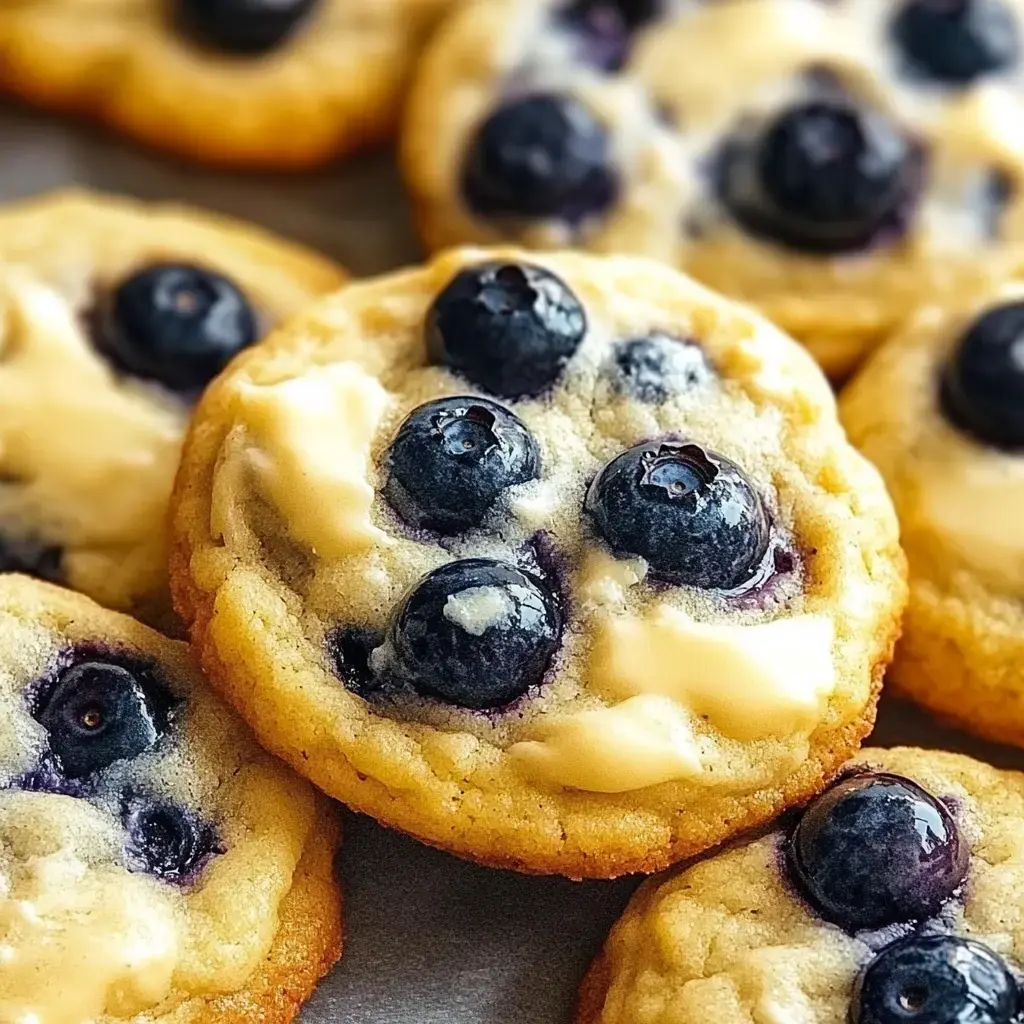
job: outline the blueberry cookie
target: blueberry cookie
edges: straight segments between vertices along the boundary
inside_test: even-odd
[[[982,292],[950,297],[944,305],[928,307],[876,353],[842,395],[841,413],[851,439],[881,470],[897,508],[910,569],[910,596],[904,632],[890,677],[898,691],[965,728],[989,738],[1024,746],[1024,555],[1020,520],[1024,497],[1024,284],[1011,280]]]
[[[62,582],[106,604],[166,628],[171,609],[167,591],[164,519],[186,420],[200,390],[238,350],[254,342],[271,322],[293,313],[342,280],[340,271],[323,258],[240,224],[191,211],[71,193],[0,209],[0,567]]]
[[[428,842],[488,864],[575,876],[604,876],[657,868],[700,850],[818,790],[868,731],[905,596],[894,514],[876,473],[845,442],[826,383],[806,353],[763,320],[711,294],[671,269],[643,259],[461,250],[421,268],[350,286],[290,323],[236,364],[204,396],[186,446],[172,514],[172,590],[205,667],[265,743],[332,795]]]
[[[194,160],[243,168],[295,170],[324,164],[360,146],[389,136],[395,125],[410,69],[427,32],[449,0],[3,0],[0,12],[0,89],[39,106],[85,114],[141,141]]]
[[[512,238],[535,249],[574,245],[604,252],[637,252],[667,260],[724,292],[751,302],[809,347],[831,376],[844,376],[926,294],[990,279],[1008,257],[1008,242],[1024,238],[1024,3],[1017,0],[715,0],[477,0],[452,15],[422,58],[404,132],[404,166],[425,242],[431,246]]]
[[[247,729],[215,699],[193,666],[187,648],[69,591],[16,575],[0,576],[0,949],[0,1020],[14,1024],[113,1024],[287,1024],[340,953],[340,896],[332,867],[339,829],[333,809],[311,787],[258,748]]]
[[[1019,1024],[1024,1008],[1020,982],[1024,965],[1024,905],[1019,888],[1024,874],[1024,774],[1001,771],[958,754],[904,748],[865,751],[837,782],[793,820],[664,879],[648,881],[635,895],[582,984],[577,1024],[707,1024]]]

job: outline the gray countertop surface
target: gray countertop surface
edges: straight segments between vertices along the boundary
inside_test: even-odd
[[[349,813],[340,864],[346,891],[346,953],[302,1015],[302,1024],[569,1024],[576,984],[637,882],[633,878],[604,883],[528,877],[475,867],[386,830],[367,819]],[[281,178],[217,174],[168,162],[98,133],[16,110],[0,110],[0,199],[19,198],[73,183],[155,199],[186,200],[260,223],[322,249],[358,274],[376,273],[417,259],[418,253],[389,154],[376,154],[316,176]],[[910,744],[958,749],[1006,767],[1024,767],[1024,752],[989,746],[942,728],[911,708],[884,700],[874,742],[883,745]]]

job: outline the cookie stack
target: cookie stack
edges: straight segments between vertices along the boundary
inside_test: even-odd
[[[1024,167],[1024,8],[1009,0],[464,0],[104,0],[22,0],[0,9],[0,88],[42,107],[82,112],[179,156],[247,170],[315,167],[400,128],[401,160],[428,261],[355,282],[329,258],[222,215],[73,189],[0,208],[0,990],[0,1024],[289,1024],[341,955],[338,801],[420,841],[488,867],[590,880],[674,870],[641,886],[581,984],[577,1024],[1019,1024],[1024,1017],[1024,777],[948,751],[865,748],[883,686],[982,738],[1024,747],[1024,547],[1024,225],[1018,207]]]

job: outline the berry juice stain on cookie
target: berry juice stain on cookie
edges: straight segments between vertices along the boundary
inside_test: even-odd
[[[347,287],[237,360],[200,403],[175,498],[173,575],[176,600],[211,676],[268,745],[329,792],[381,820],[465,857],[528,871],[600,877],[659,867],[700,850],[817,792],[868,730],[905,595],[893,512],[875,473],[844,442],[827,384],[804,351],[761,319],[709,293],[676,272],[645,260],[468,251],[454,252],[423,268]]]
[[[403,132],[403,163],[422,235],[429,247],[510,240],[536,248],[582,247],[599,252],[633,252],[664,259],[725,292],[754,304],[809,347],[830,376],[845,377],[927,294],[999,278],[1024,230],[1021,207],[1024,7],[1018,0],[898,0],[725,0],[721,2],[598,0],[480,0],[453,12],[428,47],[419,67]]]
[[[1024,868],[1024,851],[1018,838],[1024,779],[955,754],[899,749],[866,751],[842,778],[781,829],[737,845],[667,879],[652,880],[638,891],[583,982],[577,1014],[578,1024],[629,1024],[640,1019],[656,1024],[693,1024],[713,1018],[727,1024],[750,1024],[769,1019],[829,1024],[1017,1024],[1024,1005],[1019,983],[1022,947],[1014,927],[1016,893],[1012,883]]]
[[[320,166],[393,134],[413,63],[430,29],[452,0],[110,0],[99,5],[82,0],[19,0],[0,9],[0,89],[40,107],[85,115],[139,141],[195,161],[243,169],[298,170]]]
[[[338,825],[324,799],[257,747],[239,721],[213,697],[191,664],[186,648],[68,591],[15,576],[0,578],[0,708],[0,936],[0,1020],[46,1024],[91,1024],[97,1020],[144,1024],[215,1024],[258,1019],[287,1024],[340,953],[340,898],[332,870]]]

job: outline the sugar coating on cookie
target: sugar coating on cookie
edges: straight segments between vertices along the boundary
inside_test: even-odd
[[[167,629],[171,622],[166,580],[164,522],[185,424],[199,392],[236,352],[256,341],[266,330],[342,280],[341,271],[322,258],[243,225],[200,212],[77,193],[64,193],[0,210],[0,536],[0,567],[62,582],[111,607],[132,612]]]
[[[1007,257],[1006,243],[1022,237],[1024,5],[1017,0],[976,0],[947,7],[922,0],[734,0],[712,3],[609,0],[482,0],[452,13],[422,58],[403,130],[403,163],[423,237],[429,246],[512,240],[538,249],[573,245],[603,252],[636,252],[667,260],[716,288],[752,303],[809,347],[830,375],[845,376],[922,297],[958,282],[986,282]]]
[[[851,439],[881,471],[899,513],[910,569],[910,604],[891,679],[899,690],[959,725],[988,737],[1019,744],[1024,742],[1024,689],[1018,676],[1022,658],[1020,589],[1024,582],[1024,556],[1021,552],[1018,496],[1024,484],[1024,404],[1024,286],[1014,278],[985,290],[954,294],[923,310],[878,352],[843,393],[840,412]]]
[[[206,1024],[256,1018],[286,1024],[340,952],[340,906],[332,865],[338,825],[328,806],[309,786],[257,747],[249,732],[210,692],[189,658],[187,648],[67,590],[8,574],[0,579],[0,707],[0,919],[3,923],[3,955],[0,959],[0,1019],[48,1024],[86,1024],[98,1020]]]
[[[797,816],[766,835],[738,844],[666,879],[652,880],[638,890],[583,982],[577,1017],[579,1024],[697,1024],[709,1020],[738,1024],[775,1020],[814,1024],[898,1024],[909,1020],[1013,1024],[1024,1006],[1018,983],[1024,948],[1018,887],[1024,868],[1024,777],[955,754],[904,748],[863,751],[833,786]]]
[[[106,0],[102,5],[72,0],[25,0],[0,9],[0,89],[39,106],[85,114],[145,143],[203,162],[245,168],[292,170],[320,166],[359,147],[388,137],[393,132],[410,69],[428,31],[450,0]]]
[[[483,862],[580,876],[652,869],[699,850],[817,790],[867,731],[905,596],[894,516],[875,472],[844,442],[827,385],[806,353],[771,326],[660,264],[636,259],[461,249],[419,269],[344,288],[243,357],[203,398],[186,447],[173,516],[172,588],[207,670],[267,744],[335,796],[429,842]]]

